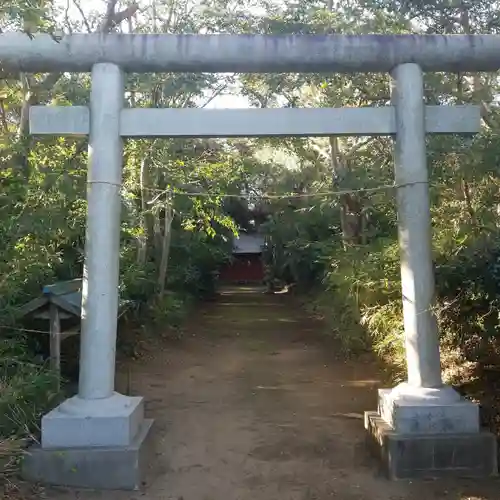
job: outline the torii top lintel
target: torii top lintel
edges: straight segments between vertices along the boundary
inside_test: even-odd
[[[401,63],[417,63],[426,71],[474,72],[479,71],[497,71],[500,67],[500,35],[240,35],[100,34],[78,34],[66,35],[59,42],[45,34],[37,34],[31,39],[26,33],[0,33],[0,69],[7,71],[42,72],[66,71],[71,72],[88,72],[95,63],[104,62],[115,63],[128,72],[231,72],[254,73],[289,72],[331,72],[346,73],[388,72]]]

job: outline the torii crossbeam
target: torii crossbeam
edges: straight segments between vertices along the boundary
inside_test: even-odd
[[[33,39],[22,33],[6,33],[0,35],[0,60],[5,70],[12,71],[39,72],[57,71],[89,72],[95,63],[108,62],[120,66],[124,71],[141,73],[154,72],[169,72],[312,73],[346,73],[391,72],[398,64],[416,63],[425,71],[469,72],[496,71],[500,68],[500,35],[262,35],[231,35],[113,34],[75,34],[63,37],[58,43],[48,35],[34,35]]]

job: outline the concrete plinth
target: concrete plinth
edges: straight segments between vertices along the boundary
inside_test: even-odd
[[[461,397],[452,387],[446,386],[434,389],[413,387],[405,383],[391,389],[379,389],[379,398],[378,411],[365,413],[365,427],[368,433],[368,441],[370,449],[381,458],[385,471],[391,479],[426,478],[435,478],[447,476],[466,476],[483,477],[497,474],[497,453],[496,436],[491,433],[481,431],[479,423],[479,410],[477,405]]]
[[[43,449],[56,448],[102,447],[129,446],[137,434],[144,419],[144,406],[142,397],[129,397],[115,393],[110,397],[97,400],[86,400],[76,396],[67,400],[42,418],[42,445]]]
[[[446,386],[437,389],[421,388],[414,388],[404,382],[393,389],[379,389],[378,413],[397,434],[439,434],[475,433],[479,432],[479,409],[477,405],[461,397],[452,387]]]
[[[450,433],[442,434],[400,434],[395,432],[380,416],[377,412],[365,412],[365,426],[367,430],[367,440],[369,448],[380,458],[385,473],[393,480],[402,479],[423,478],[428,479],[446,477],[485,477],[497,475],[497,451],[496,436],[489,432],[465,433],[454,434]]]
[[[128,397],[115,392],[108,398],[88,400],[76,396],[67,400],[42,418],[42,434],[41,445],[32,447],[28,450],[23,463],[22,474],[25,479],[46,484],[99,489],[117,489],[134,490],[139,488],[142,480],[142,465],[146,438],[152,425],[152,420],[145,420],[143,399],[139,397]]]
[[[25,479],[46,484],[80,488],[130,490],[136,490],[140,489],[144,476],[144,471],[146,464],[146,440],[149,435],[153,421],[146,419],[142,423],[137,434],[128,446],[109,447],[52,448],[48,449],[36,446],[29,449],[23,461],[22,468],[22,474]]]

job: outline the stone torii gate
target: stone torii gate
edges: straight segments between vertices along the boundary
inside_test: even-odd
[[[58,43],[46,35],[36,35],[32,40],[21,33],[0,34],[0,64],[4,70],[31,72],[92,72],[90,107],[32,107],[30,119],[31,134],[89,135],[88,209],[83,301],[79,392],[42,418],[42,443],[27,454],[23,469],[25,477],[47,483],[86,487],[134,489],[140,486],[141,451],[153,421],[144,418],[143,398],[125,396],[114,392],[116,325],[118,302],[119,255],[122,161],[122,137],[195,137],[385,135],[395,136],[395,179],[398,186],[397,198],[408,381],[391,390],[379,390],[379,410],[365,415],[368,434],[393,478],[462,474],[488,475],[496,473],[496,443],[493,434],[480,432],[478,406],[461,398],[452,388],[442,384],[437,326],[433,313],[434,283],[431,243],[431,227],[425,140],[426,133],[477,133],[480,128],[480,112],[477,106],[432,107],[424,105],[423,71],[497,71],[500,67],[500,36],[464,36],[364,35],[360,36],[160,35],[77,34],[65,37]],[[153,72],[389,72],[393,80],[392,106],[377,108],[229,110],[169,109],[124,109],[124,72]]]

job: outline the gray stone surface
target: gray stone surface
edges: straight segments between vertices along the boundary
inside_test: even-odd
[[[139,431],[144,419],[144,408],[143,397],[130,397],[115,393],[110,399],[89,401],[80,399],[76,396],[66,401],[46,415],[42,417],[42,445],[43,449],[56,448],[77,448],[126,446],[130,445]]]
[[[435,292],[432,245],[432,238],[426,145],[424,90],[423,70],[414,63],[397,65],[391,73],[391,100],[396,112],[396,137],[394,147],[394,161],[395,183],[401,187],[396,190],[398,233],[399,243],[407,376],[410,385],[420,387],[438,387],[442,384],[438,332],[434,306]]]
[[[365,427],[367,431],[367,443],[370,450],[380,458],[385,472],[390,479],[432,478],[447,477],[483,477],[494,476],[498,474],[496,436],[489,432],[450,434],[438,434],[408,435],[396,433],[380,416],[377,412],[365,412]]]
[[[497,71],[500,67],[500,37],[496,35],[394,35],[382,34],[344,35],[280,35],[220,34],[203,35],[145,34],[79,34],[65,35],[58,43],[49,34],[35,34],[30,38],[20,31],[0,34],[0,58],[4,71],[45,72],[71,71],[87,73],[96,62],[109,62],[122,66],[126,72],[215,72],[271,73],[322,72],[352,73],[389,72],[397,65],[410,62],[418,64],[426,71],[474,72],[481,71]]]
[[[43,449],[38,446],[30,448],[24,458],[22,466],[22,475],[27,480],[44,484],[82,488],[103,489],[139,490],[144,479],[144,470],[147,465],[146,457],[147,441],[154,420],[145,419],[139,432],[134,440],[129,446],[121,447]]]
[[[92,67],[90,101],[90,125],[87,179],[87,209],[84,266],[82,288],[82,303],[79,371],[79,395],[82,399],[97,400],[111,397],[114,392],[117,322],[119,310],[119,271],[122,198],[121,194],[123,155],[123,142],[120,136],[120,113],[123,107],[125,87],[123,71],[114,64],[100,63]]]
[[[395,108],[390,106],[375,108],[289,108],[267,109],[180,109],[171,108],[161,109],[131,108],[122,110],[120,132],[123,137],[254,137],[277,136],[327,136],[334,135],[343,136],[390,135],[396,132]],[[88,135],[90,128],[90,118],[89,109],[84,106],[32,106],[30,110],[30,130],[33,135]],[[470,134],[480,131],[480,107],[473,105],[463,106],[425,106],[426,133],[438,134],[461,133]]]
[[[413,397],[402,392],[398,392],[396,387],[395,389],[379,389],[379,414],[397,434],[444,434],[475,433],[479,432],[479,409],[477,405],[470,401],[463,399],[457,393],[455,398],[426,398],[424,394],[419,398],[417,394]],[[445,388],[452,391],[452,388]]]

